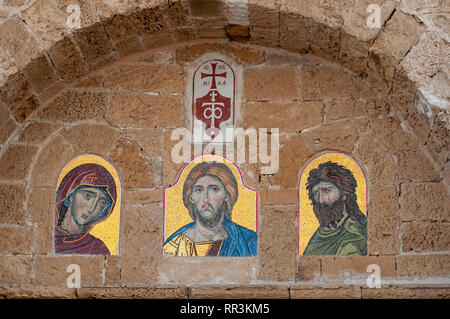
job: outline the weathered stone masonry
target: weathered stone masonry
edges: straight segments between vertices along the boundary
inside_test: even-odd
[[[421,298],[449,297],[449,208],[449,66],[448,1],[432,0],[378,1],[344,0],[336,1],[250,0],[241,2],[188,0],[116,1],[40,1],[4,1],[0,11],[0,297],[66,297],[70,298],[109,297],[194,298],[225,297],[307,298],[313,297],[372,298],[400,297]],[[204,53],[224,54],[243,67],[243,127],[280,128],[280,170],[274,175],[261,175],[260,164],[242,164],[245,183],[259,191],[258,257],[247,258],[162,259],[162,188],[173,183],[182,165],[175,165],[170,159],[172,129],[188,125],[184,110],[186,70],[189,63]],[[368,180],[369,219],[368,256],[342,257],[297,257],[298,237],[297,187],[300,171],[312,156],[325,150],[348,153],[362,164]],[[53,241],[55,188],[59,172],[68,161],[84,152],[100,155],[117,167],[123,187],[119,256],[63,256],[54,254]],[[77,263],[82,269],[82,289],[66,289],[67,264]],[[367,6],[373,2],[381,5],[382,29],[366,28]],[[81,28],[71,31],[66,24],[68,3],[81,5]],[[368,264],[380,264],[383,288],[371,289],[366,286]]]

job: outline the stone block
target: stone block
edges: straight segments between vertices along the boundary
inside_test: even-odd
[[[258,236],[259,245],[258,256],[260,265],[258,272],[258,279],[269,281],[291,281],[295,280],[296,272],[296,254],[298,243],[298,231],[297,206],[262,206],[261,212],[260,225],[260,230]]]
[[[448,235],[450,225],[447,223],[438,223],[409,222],[403,224],[401,229],[402,235],[402,251],[404,252],[439,251],[445,251],[450,250],[450,238]]]
[[[125,206],[123,214],[121,236],[121,285],[142,284],[156,284],[159,272],[158,271],[160,261],[162,254],[162,241],[163,221],[161,208],[157,205],[151,205],[149,206]]]
[[[279,170],[272,178],[272,184],[281,186],[283,188],[294,188],[298,187],[298,177],[302,166],[312,154],[310,150],[306,146],[301,136],[299,135],[294,135],[281,146],[279,157]]]
[[[20,134],[18,141],[21,142],[36,144],[40,144],[46,140],[59,126],[55,124],[47,123],[32,122],[27,124]]]
[[[183,299],[187,298],[185,287],[105,287],[103,288],[82,288],[77,290],[77,297],[83,299],[159,299],[157,298],[166,299]]]
[[[404,255],[396,256],[397,274],[398,277],[418,278],[443,277],[447,277],[449,275],[450,271],[448,266],[450,262],[450,254],[434,254],[432,255]]]
[[[393,151],[405,151],[415,149],[418,145],[417,141],[413,137],[413,136],[404,130],[402,125],[398,118],[393,116],[381,118],[376,118],[371,121],[370,126],[373,138],[377,141],[383,146]]]
[[[260,101],[265,100],[295,99],[299,98],[299,79],[297,67],[291,66],[264,66],[266,67],[248,68],[244,70],[244,95],[247,100]]]
[[[26,199],[25,186],[20,184],[8,184],[0,183],[0,224],[18,224],[23,225],[25,222],[27,217],[23,205]]]
[[[121,177],[124,186],[130,188],[149,187],[153,187],[154,183],[154,179],[149,161],[145,157],[141,155],[139,148],[133,143],[127,139],[121,138],[112,152],[110,156],[113,163],[118,167]]]
[[[416,285],[418,286],[410,285],[382,285],[381,288],[375,288],[373,289],[362,286],[362,299],[450,299],[450,289],[445,285],[430,285],[424,286]]]
[[[107,93],[100,92],[68,90],[60,93],[57,97],[48,104],[33,115],[33,118],[52,121],[60,121],[70,123],[89,119],[96,120],[100,120],[105,117]]]
[[[31,256],[0,256],[0,269],[3,269],[0,273],[0,283],[4,285],[20,285],[30,283],[31,263]]]
[[[133,17],[135,21],[137,27],[140,34],[144,36],[146,35],[155,36],[166,33],[169,33],[168,27],[164,19],[164,14],[162,9],[157,5],[155,5],[153,0],[153,3],[145,4],[146,8],[138,8],[132,3],[133,11]]]
[[[299,102],[277,103],[245,103],[244,116],[245,128],[279,128],[280,133],[293,133],[301,131],[306,128],[314,126],[322,123],[323,114],[322,113],[323,103],[318,101],[319,102]]]
[[[297,204],[298,200],[298,193],[297,189],[267,189],[259,191],[259,198],[261,202],[261,205],[284,205]]]
[[[105,285],[118,285],[120,280],[120,256],[106,256],[105,271]]]
[[[280,22],[280,1],[272,1],[264,0],[266,1],[256,0],[248,0],[248,13],[249,17],[250,25],[254,27],[258,27],[275,28],[279,26]]]
[[[358,130],[353,122],[349,120],[341,120],[325,125],[325,124],[302,132],[301,136],[308,148],[314,153],[326,150],[333,150],[342,151],[347,153],[351,153],[359,136]]]
[[[18,122],[24,122],[35,110],[39,108],[40,104],[36,97],[33,95],[31,96],[20,103],[16,110],[14,110],[14,116]]]
[[[37,287],[29,285],[22,285],[19,287],[15,288],[0,288],[0,295],[4,295],[8,299],[77,299],[77,294],[76,289],[64,288]]]
[[[68,31],[68,27],[66,21],[66,16],[59,11],[56,2],[49,0],[35,2],[21,13],[27,25],[37,37],[39,37],[45,49],[49,49],[54,43],[62,39]]]
[[[393,185],[397,179],[396,169],[393,158],[390,154],[384,151],[368,136],[364,135],[360,139],[352,154],[358,159],[359,159],[362,165],[367,168],[368,172],[367,179],[371,184],[378,185]]]
[[[201,257],[196,258],[190,257],[165,257],[160,259],[159,272],[159,284],[164,285],[171,285],[178,284],[194,286],[199,285],[249,285],[255,283],[255,273],[258,266],[258,262],[257,257],[247,257],[243,258],[229,257],[219,257],[215,258]]]
[[[450,197],[446,189],[442,183],[422,183],[405,183],[401,185],[400,208],[401,206],[400,215],[402,222],[411,221],[427,221],[431,222],[436,221],[450,221],[450,212],[448,208],[450,205]]]
[[[352,279],[359,276],[364,279],[368,277],[373,271],[367,271],[369,265],[374,264],[380,266],[380,276],[383,278],[395,277],[395,256],[325,256],[322,259],[322,275],[329,279],[339,279],[343,280],[348,279]]]
[[[9,77],[17,73],[18,71],[17,67],[14,63],[13,61],[7,53],[2,49],[0,49],[0,68],[2,71],[0,74],[0,85],[3,86],[7,81]]]
[[[86,63],[79,50],[75,44],[70,38],[66,37],[65,38],[53,44],[51,48],[48,49],[48,53],[51,58],[58,73],[61,77],[66,83],[70,83],[80,78],[84,75],[88,73],[88,68]]]
[[[413,104],[416,94],[416,87],[414,83],[409,79],[405,71],[400,67],[396,72],[393,84],[392,92],[390,94],[388,98],[389,103],[393,112],[397,112],[397,113],[401,119],[406,120],[409,114],[409,110]]]
[[[376,185],[372,185],[370,192],[370,199],[368,209],[368,251],[369,255],[373,255],[377,254],[388,255],[398,254],[400,248],[399,235],[399,213],[398,192],[396,188],[392,187],[386,187]]]
[[[329,25],[325,25],[321,23],[312,22],[310,28],[310,35],[309,35],[311,42],[311,52],[316,56],[332,61],[338,61],[339,54],[339,50],[341,45],[341,32],[340,28],[332,27]]]
[[[288,9],[283,1],[280,10],[280,38],[279,43],[281,48],[293,51],[302,54],[307,52],[311,45],[311,40],[309,31],[312,20],[310,16],[306,13],[301,14],[296,11],[301,11],[302,5],[295,4]]]
[[[361,98],[368,99],[374,97],[374,93],[370,89],[355,78],[337,69],[325,66],[315,67],[317,66],[302,65],[300,71],[300,93],[303,100],[317,100],[337,98],[343,98],[347,99],[352,98]]]
[[[110,110],[107,115],[107,119],[112,125],[127,126],[131,126],[137,128],[150,128],[173,127],[178,127],[184,125],[183,116],[184,112],[181,98],[177,96],[167,95],[152,95],[123,93],[113,94]]]
[[[0,250],[1,254],[10,254],[14,255],[19,254],[29,254],[33,253],[33,248],[34,236],[35,228],[30,226],[3,225],[0,228]]]
[[[250,40],[249,38],[250,43],[257,45],[268,47],[278,47],[279,43],[279,31],[277,27],[274,31],[274,29],[268,29],[264,28],[252,27],[250,30]]]
[[[54,231],[55,209],[54,205],[55,203],[55,189],[50,187],[46,188],[35,188],[31,190],[28,202],[29,219],[33,222],[37,224],[36,235],[36,253],[53,253],[53,235]]]
[[[69,142],[76,153],[95,153],[104,155],[108,154],[115,142],[120,137],[120,132],[108,126],[103,125],[81,124],[62,130],[61,135]]]
[[[11,111],[15,110],[20,103],[31,94],[31,89],[28,83],[24,77],[23,74],[18,72],[13,74],[9,76],[5,83],[0,89],[0,98],[4,103]]]
[[[144,152],[146,156],[152,157],[161,156],[162,151],[163,129],[126,129],[124,131],[127,136],[136,142],[141,148]]]
[[[8,116],[2,124],[0,124],[0,144],[1,144],[5,143],[17,127],[16,123],[9,115],[9,111],[7,116]]]
[[[50,62],[45,55],[32,59],[30,62],[23,70],[24,75],[31,88],[37,93],[39,93],[43,91],[59,79],[55,72]]]
[[[295,299],[361,299],[361,286],[339,286],[335,285],[333,286],[329,285],[325,286],[311,285],[295,285],[290,287],[290,298]]]
[[[448,128],[448,124],[446,124],[447,121],[440,119],[438,115],[435,119],[427,142],[429,149],[433,153],[435,154],[435,158],[439,164],[443,165],[443,164],[447,163],[450,158],[450,131]]]
[[[36,255],[33,259],[33,267],[35,276],[32,282],[34,286],[44,286],[67,287],[67,280],[71,273],[66,271],[68,266],[74,264],[80,266],[80,281],[81,287],[86,287],[99,286],[103,284],[102,276],[104,268],[104,256],[54,256]]]
[[[74,155],[73,151],[69,144],[59,135],[56,135],[40,152],[34,165],[31,175],[31,182],[34,187],[39,186],[55,187],[59,174],[64,166],[71,160]]]
[[[325,122],[327,122],[344,118],[359,117],[366,116],[367,114],[366,109],[365,109],[367,101],[363,100],[341,99],[334,99],[331,101],[325,102],[324,115]]]
[[[104,88],[112,88],[116,90],[127,90],[153,92],[164,93],[184,93],[184,72],[182,67],[178,66],[159,65],[145,66],[140,65],[136,66],[130,65],[122,65],[115,65],[105,70],[105,75]]]
[[[98,13],[96,9],[95,3],[94,1],[72,0],[56,0],[56,3],[61,12],[68,13],[72,13],[73,11],[68,9],[68,5],[78,5],[80,8],[80,20],[81,28],[86,28],[93,24],[100,22],[100,18]]]
[[[0,179],[21,180],[25,179],[28,175],[34,157],[37,151],[37,147],[27,145],[15,144],[11,144],[3,153],[0,159]]]
[[[289,288],[285,286],[266,285],[256,286],[249,285],[244,287],[238,286],[196,286],[190,288],[189,298],[196,299],[289,299]]]
[[[398,171],[399,181],[439,181],[441,178],[440,174],[435,169],[432,164],[424,154],[420,151],[405,151],[396,153],[397,160],[396,162]]]
[[[298,263],[297,264],[298,271],[297,276],[297,281],[309,281],[314,280],[320,278],[321,274],[321,261],[320,257],[312,256],[301,256],[297,258]]]
[[[163,191],[160,189],[132,189],[130,190],[126,189],[123,194],[123,205],[145,205],[162,202],[163,200]]]
[[[203,43],[199,44],[196,44],[184,46],[176,50],[176,59],[177,63],[182,64],[190,62],[194,60],[198,57],[206,53],[213,52],[221,53],[233,57],[238,63],[247,64],[260,64],[264,62],[264,52],[260,50],[254,48],[250,48],[242,46],[224,43]]]
[[[29,64],[31,60],[40,56],[43,52],[34,36],[27,28],[18,15],[14,15],[3,23],[0,32],[0,44],[9,54],[13,59],[18,68],[22,69]]]

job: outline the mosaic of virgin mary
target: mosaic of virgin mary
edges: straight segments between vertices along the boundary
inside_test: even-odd
[[[109,255],[110,253],[104,242],[89,233],[92,228],[97,224],[107,219],[113,210],[117,200],[116,185],[112,176],[103,166],[92,163],[80,165],[73,169],[64,177],[59,186],[56,195],[56,213],[55,242],[55,253],[62,254],[80,254]]]

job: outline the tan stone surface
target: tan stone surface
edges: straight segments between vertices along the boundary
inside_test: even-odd
[[[190,288],[189,298],[196,299],[289,299],[289,290],[287,286],[264,285],[258,286],[250,286],[252,285],[243,287],[237,286],[233,287],[229,286],[195,286]]]
[[[295,285],[290,287],[290,298],[295,299],[357,299],[361,298],[361,287],[357,286],[336,286],[324,285],[320,286],[312,285]]]
[[[302,166],[306,161],[312,154],[308,149],[303,141],[302,137],[299,135],[295,135],[285,142],[280,150],[279,159],[279,169],[277,173],[273,175],[272,182],[274,185],[278,185],[284,188],[294,188],[298,187],[298,177]]]
[[[70,143],[76,153],[95,153],[105,155],[111,150],[115,141],[120,137],[120,132],[108,126],[102,125],[81,124],[62,130],[61,135]]]
[[[106,256],[105,271],[105,285],[118,285],[120,280],[120,257],[118,256]]]
[[[401,181],[439,181],[441,177],[440,176],[426,156],[420,151],[406,151],[396,153],[397,160],[398,176]]]
[[[303,8],[306,2],[302,2],[298,7],[294,1],[283,1],[280,10],[280,44],[281,48],[294,51],[300,53],[305,53],[308,51],[311,44],[310,40],[309,29],[311,23],[310,12],[309,13]]]
[[[160,259],[159,272],[159,284],[181,284],[183,285],[188,283],[192,286],[205,284],[206,285],[234,285],[238,284],[247,285],[251,284],[255,282],[255,273],[258,266],[258,261],[257,257],[234,258],[235,257],[228,258],[224,257],[212,258],[171,257],[170,257],[165,257]],[[159,250],[162,256],[162,246]]]
[[[154,179],[150,165],[147,159],[141,155],[139,148],[133,143],[127,139],[121,138],[110,156],[113,163],[118,167],[124,186],[132,188],[137,187],[153,187],[154,183]]]
[[[400,67],[396,72],[393,84],[392,92],[390,94],[388,100],[391,107],[392,111],[397,112],[405,121],[408,117],[408,113],[410,108],[414,101],[416,93],[416,88],[413,82],[410,81],[405,71]]]
[[[180,48],[176,50],[176,61],[181,64],[195,60],[199,56],[209,52],[216,52],[225,54],[230,55],[236,59],[236,62],[247,64],[259,64],[264,62],[264,52],[256,49],[242,46],[228,44],[222,43],[205,43],[201,44],[196,44]]]
[[[324,111],[325,115],[325,122],[327,122],[344,118],[356,117],[365,116],[367,115],[366,108],[367,101],[363,100],[339,99],[334,99],[331,101],[325,103],[325,107]]]
[[[244,95],[247,100],[255,100],[259,101],[264,100],[295,99],[299,97],[298,80],[299,82],[297,67],[291,66],[281,66],[277,67],[273,66],[267,66],[263,67],[249,68],[244,71],[244,89],[245,93]]]
[[[0,144],[6,142],[7,140],[10,136],[15,130],[17,126],[15,121],[8,115],[8,117],[5,121],[4,123],[0,124]]]
[[[395,59],[400,60],[408,51],[423,31],[425,27],[411,15],[406,14],[399,10],[397,10],[389,20],[386,25],[382,30],[374,43],[374,47],[393,56]]]
[[[0,224],[24,224],[26,220],[26,213],[23,207],[23,204],[26,198],[25,185],[17,184],[8,184],[0,183]]]
[[[142,284],[156,284],[158,279],[159,262],[162,255],[162,231],[163,226],[162,209],[157,205],[151,205],[147,206],[125,206],[122,213],[121,240],[121,285]]]
[[[70,146],[60,135],[57,135],[50,140],[46,146],[41,150],[35,163],[31,175],[31,181],[33,186],[44,186],[55,187],[58,176],[62,169],[72,158],[74,154]]]
[[[168,186],[174,184],[179,173],[186,163],[175,163],[172,159],[171,155],[172,147],[180,141],[176,139],[172,141],[171,138],[172,130],[164,130],[163,137],[163,141],[162,164],[162,176],[163,186],[167,187]]]
[[[0,73],[0,85],[1,85],[5,84],[10,76],[14,74],[18,71],[17,67],[7,53],[2,49],[0,49],[0,69],[2,70]]]
[[[448,236],[450,228],[449,223],[433,223],[412,222],[402,224],[402,251],[407,252],[412,251],[416,252],[425,251],[443,251],[450,250],[450,236]]]
[[[0,269],[3,269],[0,273],[0,284],[13,285],[13,284],[17,285],[30,283],[31,261],[31,256],[0,256]]]
[[[159,298],[164,299],[183,299],[187,298],[186,293],[186,287],[114,287],[106,287],[104,288],[82,288],[77,290],[78,298],[85,299],[112,299],[110,298],[119,299],[155,299]]]
[[[54,249],[53,247],[55,211],[54,205],[56,193],[56,189],[53,187],[49,187],[45,188],[35,188],[31,190],[29,197],[28,205],[29,219],[33,222],[37,224],[36,233],[36,245],[35,247],[36,253],[53,253]]]
[[[361,164],[368,169],[367,182],[376,185],[393,185],[397,179],[396,168],[392,156],[388,153],[384,151],[368,136],[364,135],[360,139],[357,146],[354,150],[353,153],[358,160],[360,160]]]
[[[322,114],[323,102],[291,102],[289,103],[245,103],[244,119],[246,128],[279,128],[281,133],[293,133],[298,132],[306,128],[314,126],[322,123]]]
[[[69,122],[70,123],[77,121],[85,120],[89,119],[98,120],[102,119],[105,115],[107,94],[103,92],[95,92],[89,91],[83,92],[71,90],[61,92],[58,96],[47,105],[39,110],[33,117],[44,120]]]
[[[18,105],[26,98],[31,94],[31,89],[29,85],[25,79],[22,73],[15,73],[8,77],[7,81],[0,89],[0,97],[3,102],[8,106],[10,110],[15,110]]]
[[[366,79],[374,88],[380,97],[384,98],[388,95],[391,90],[396,68],[397,68],[398,62],[395,58],[388,53],[383,51],[381,48],[371,47],[369,51],[367,70],[368,75]]]
[[[143,150],[146,155],[151,157],[156,156],[160,156],[161,154],[163,135],[163,129],[124,129],[125,134],[137,143]]]
[[[23,73],[27,81],[35,92],[39,93],[46,89],[52,84],[57,81],[58,77],[55,72],[50,62],[45,55],[31,60],[29,64],[23,69]]]
[[[305,100],[316,100],[330,98],[343,98],[347,99],[351,97],[358,98],[358,97],[369,98],[374,97],[374,93],[367,87],[351,75],[334,68],[323,66],[315,67],[317,66],[302,65],[300,71],[300,91],[301,97]]]
[[[11,144],[2,155],[0,159],[0,178],[4,179],[17,180],[21,180],[26,178],[29,172],[32,161],[37,151],[36,147],[27,145]]]
[[[210,17],[222,16],[224,12],[224,4],[222,1],[218,0],[207,1],[201,0],[190,0],[189,2],[191,10],[193,16]]]
[[[93,1],[73,0],[56,0],[56,3],[61,12],[68,12],[67,7],[72,4],[73,5],[78,5],[80,8],[81,28],[85,28],[95,23],[101,21]]]
[[[397,285],[399,286],[391,285],[382,285],[382,288],[375,288],[371,289],[367,287],[362,286],[362,298],[365,299],[431,299],[450,299],[450,290],[447,285],[436,285],[435,287],[425,286]]]
[[[381,277],[395,277],[395,256],[325,256],[322,259],[322,274],[330,279],[340,278],[341,279],[345,279],[352,276],[357,276],[359,275],[363,277],[369,276],[373,271],[367,272],[368,265],[374,264],[379,265],[381,272]]]
[[[14,15],[3,23],[0,32],[0,44],[9,54],[14,60],[19,69],[23,69],[32,59],[37,57],[42,54],[42,50],[39,45],[33,34],[29,32],[27,28],[18,15]]]
[[[260,215],[261,217],[259,224],[258,239],[259,243],[258,256],[259,260],[258,279],[270,281],[294,281],[296,273],[296,255],[298,244],[298,232],[297,207],[293,205],[291,206],[262,206]]]
[[[33,266],[35,277],[32,281],[34,286],[46,286],[67,287],[67,279],[71,273],[67,272],[67,267],[72,264],[76,264],[80,267],[81,287],[98,286],[102,284],[102,276],[104,265],[104,256],[57,256],[59,257],[40,255],[36,255],[33,259]]]
[[[33,245],[35,228],[30,226],[1,225],[0,228],[0,252],[3,254],[29,254],[33,253]]]
[[[52,47],[48,49],[48,53],[52,60],[54,64],[56,69],[63,80],[69,83],[79,78],[88,72],[87,65],[81,54],[75,44],[70,38],[66,37],[52,45]]]
[[[417,147],[417,142],[412,136],[412,135],[404,131],[402,127],[400,122],[397,117],[389,116],[391,117],[380,118],[376,118],[371,121],[370,126],[372,133],[373,137],[383,146],[391,150],[398,151],[404,151],[411,150]]]
[[[297,204],[298,200],[298,189],[284,189],[276,190],[268,189],[266,190],[262,190],[258,192],[260,201],[261,201],[261,205],[282,205]]]
[[[297,259],[297,266],[298,270],[297,275],[297,281],[308,281],[320,278],[321,274],[321,258],[314,256],[299,256]]]
[[[431,130],[429,138],[427,143],[428,143],[430,149],[435,155],[436,160],[441,164],[445,164],[450,158],[450,131],[447,124],[438,117],[436,117],[434,121],[432,130]]]
[[[14,116],[18,122],[24,122],[29,116],[35,110],[40,106],[40,104],[36,97],[33,95],[23,101],[19,105],[14,112]]]
[[[114,125],[125,126],[130,126],[144,128],[169,127],[177,127],[183,125],[184,122],[182,117],[183,113],[183,105],[180,97],[168,95],[147,95],[143,94],[139,95],[127,93],[119,93],[113,95],[110,109],[107,115],[107,120]]]
[[[63,288],[36,287],[28,285],[22,285],[16,288],[0,288],[0,295],[4,295],[8,299],[73,299],[77,298],[77,294],[75,289]]]
[[[399,214],[398,193],[397,188],[372,185],[370,192],[370,200],[368,208],[368,252],[370,255],[379,254],[387,255],[398,254],[400,248],[399,237]]]
[[[449,209],[450,205],[450,197],[442,183],[406,183],[401,185],[401,195],[399,200],[401,209],[400,210],[400,216],[402,221],[450,221],[450,213]]]
[[[307,130],[301,135],[305,143],[312,152],[318,152],[326,150],[333,150],[342,151],[347,153],[351,153],[359,136],[357,128],[351,120],[342,120],[340,121],[334,122]]]
[[[406,255],[396,256],[397,274],[398,277],[408,277],[423,278],[437,276],[444,277],[448,276],[450,271],[448,267],[450,260],[450,255],[446,254],[437,254],[435,255]]]
[[[250,33],[250,43],[257,45],[259,45],[269,47],[278,47],[279,41],[279,32],[277,27],[274,31],[274,29],[256,28],[251,28]]]
[[[146,65],[120,65],[115,65],[105,70],[105,76],[104,87],[119,90],[133,90],[164,93],[184,93],[184,72],[182,67],[178,66],[154,65],[150,66]]]
[[[123,205],[145,205],[155,203],[162,202],[163,198],[163,191],[160,189],[134,189],[130,190],[126,189],[128,190],[124,190],[123,197]]]
[[[32,122],[27,124],[25,128],[22,131],[18,139],[19,142],[24,142],[36,144],[39,144],[45,141],[49,137],[52,132],[58,128],[58,125],[47,123]]]

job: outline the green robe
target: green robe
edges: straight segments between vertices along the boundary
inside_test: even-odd
[[[357,221],[355,221],[349,217],[347,217],[342,226],[334,230],[325,231],[321,226],[316,231],[311,238],[303,254],[304,256],[319,255],[339,255],[343,256],[348,255],[367,255],[367,237],[366,224],[362,228]]]

